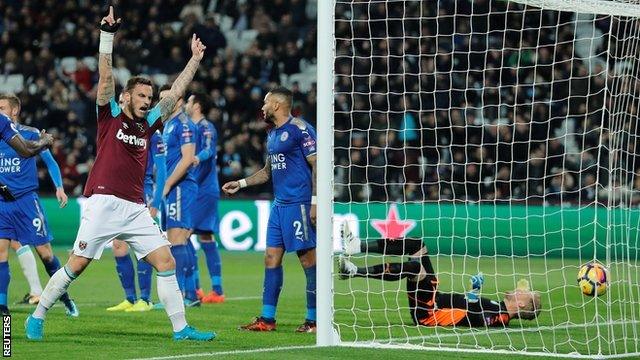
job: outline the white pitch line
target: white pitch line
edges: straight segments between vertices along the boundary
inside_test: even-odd
[[[163,360],[176,359],[196,357],[207,357],[225,355],[235,355],[255,353],[270,352],[301,349],[317,347],[314,345],[303,345],[301,346],[297,346],[277,347],[257,349],[227,351],[213,352],[202,353],[186,354],[160,357],[140,358],[130,359],[133,360]]]

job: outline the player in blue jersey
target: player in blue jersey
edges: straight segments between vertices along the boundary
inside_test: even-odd
[[[199,306],[200,302],[197,297],[193,273],[195,266],[193,255],[187,244],[193,228],[192,215],[192,208],[197,192],[197,186],[192,165],[195,157],[196,127],[186,114],[182,110],[183,101],[181,99],[175,106],[169,120],[165,123],[163,133],[163,140],[166,150],[166,170],[167,176],[163,190],[163,196],[165,200],[162,222],[163,228],[167,230],[167,236],[171,246],[171,251],[176,261],[176,275],[180,289],[184,292],[185,306]],[[160,88],[160,99],[167,95],[170,88],[168,84]]]
[[[221,260],[216,241],[215,236],[219,231],[218,204],[220,193],[216,164],[216,147],[218,136],[215,126],[204,117],[210,110],[210,102],[206,95],[201,93],[195,93],[189,97],[185,107],[185,111],[196,125],[197,131],[196,155],[194,159],[195,176],[198,187],[198,191],[192,214],[194,233],[197,234],[205,255],[212,286],[212,290],[207,294],[202,294],[201,301],[205,303],[224,303],[224,296],[221,279]],[[196,265],[195,274],[199,273]],[[197,265],[197,254],[195,260]],[[195,288],[199,288],[198,283]]]
[[[315,223],[316,208],[315,204],[316,184],[316,131],[306,122],[291,115],[292,101],[292,93],[288,89],[279,87],[266,94],[262,110],[266,121],[274,126],[268,133],[267,142],[268,157],[265,167],[247,178],[226,183],[221,190],[230,195],[245,187],[264,183],[272,179],[275,199],[270,213],[267,230],[267,247],[265,257],[265,272],[262,314],[251,323],[241,328],[253,331],[271,331],[276,329],[275,315],[277,303],[283,281],[282,260],[284,253],[295,251],[298,256],[306,277],[307,312],[305,322],[297,328],[296,332],[316,332],[316,259],[315,248],[316,244]]]
[[[0,199],[0,239],[11,239],[11,245],[17,252],[20,263],[31,286],[31,292],[42,292],[33,255],[30,249],[29,245],[35,246],[48,274],[52,276],[60,267],[60,261],[53,253],[50,243],[52,236],[49,230],[44,212],[36,191],[39,185],[35,158],[26,158],[21,156],[5,142],[0,142],[0,183],[6,185],[14,200]],[[41,132],[34,128],[17,124],[21,106],[19,98],[12,94],[0,94],[0,112],[9,115],[15,127],[23,138],[32,141],[39,141]],[[48,167],[57,189],[56,193],[61,207],[66,206],[67,197],[62,188],[62,181],[59,168],[48,149],[40,153],[43,160]],[[74,302],[73,302],[65,292],[61,298],[66,308],[67,315],[75,317],[80,315]],[[0,304],[3,299],[6,308],[6,291],[2,292],[4,280],[8,281],[8,268],[6,277],[0,264],[0,286]],[[32,304],[36,304],[39,300],[27,295]],[[3,249],[6,242],[2,241]]]
[[[112,246],[116,263],[116,270],[122,287],[125,293],[125,299],[120,303],[105,310],[110,311],[140,312],[152,310],[153,304],[150,299],[152,268],[145,260],[137,260],[137,269],[134,270],[133,262],[129,254],[129,246],[122,240],[114,239]],[[156,219],[162,198],[162,190],[166,174],[165,151],[161,133],[158,129],[151,137],[144,180],[144,197],[152,217]],[[137,299],[134,272],[137,273],[138,283],[140,290],[140,299]],[[163,184],[154,188],[154,168],[156,184]],[[123,106],[123,97],[121,93],[119,104]]]

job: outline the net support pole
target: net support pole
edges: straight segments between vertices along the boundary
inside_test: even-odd
[[[333,167],[333,113],[334,99],[333,95],[334,71],[333,62],[335,50],[333,38],[334,0],[323,0],[317,2],[317,111],[317,222],[316,226],[317,232],[317,289],[316,293],[317,301],[317,328],[316,345],[321,346],[329,346],[336,345],[338,341],[333,328],[333,312],[332,245]]]

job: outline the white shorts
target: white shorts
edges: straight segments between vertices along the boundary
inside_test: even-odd
[[[75,255],[93,259],[99,259],[106,245],[116,238],[125,241],[134,251],[138,259],[143,258],[153,251],[163,246],[169,246],[170,244],[150,215],[148,208],[143,204],[139,204],[124,200],[112,195],[94,194],[83,203],[80,226],[73,249]]]

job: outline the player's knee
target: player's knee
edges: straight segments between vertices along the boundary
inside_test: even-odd
[[[22,247],[22,244],[19,242],[15,240],[11,240],[10,243],[11,248],[15,251],[16,251]]]
[[[304,268],[308,268],[314,266],[316,263],[315,249],[305,249],[307,250],[302,250],[297,252],[301,265]]]
[[[66,265],[65,266],[77,276],[78,276],[84,271],[91,261],[91,259],[86,258],[79,256],[74,255],[72,254],[69,259]]]
[[[175,270],[176,267],[175,260],[170,254],[167,254],[167,256],[163,256],[159,258],[154,267],[155,267],[158,272],[168,271]]]
[[[280,266],[282,261],[281,257],[276,255],[277,254],[272,254],[266,253],[264,261],[266,269],[267,268],[274,268]]]
[[[180,228],[172,228],[174,229],[169,229],[167,232],[167,237],[168,241],[172,244],[185,244],[188,239],[189,235],[190,235],[188,230]]]
[[[40,258],[43,262],[48,263],[52,261],[53,259],[53,252],[51,246],[48,244],[45,245],[38,246],[37,245],[36,250]]]

